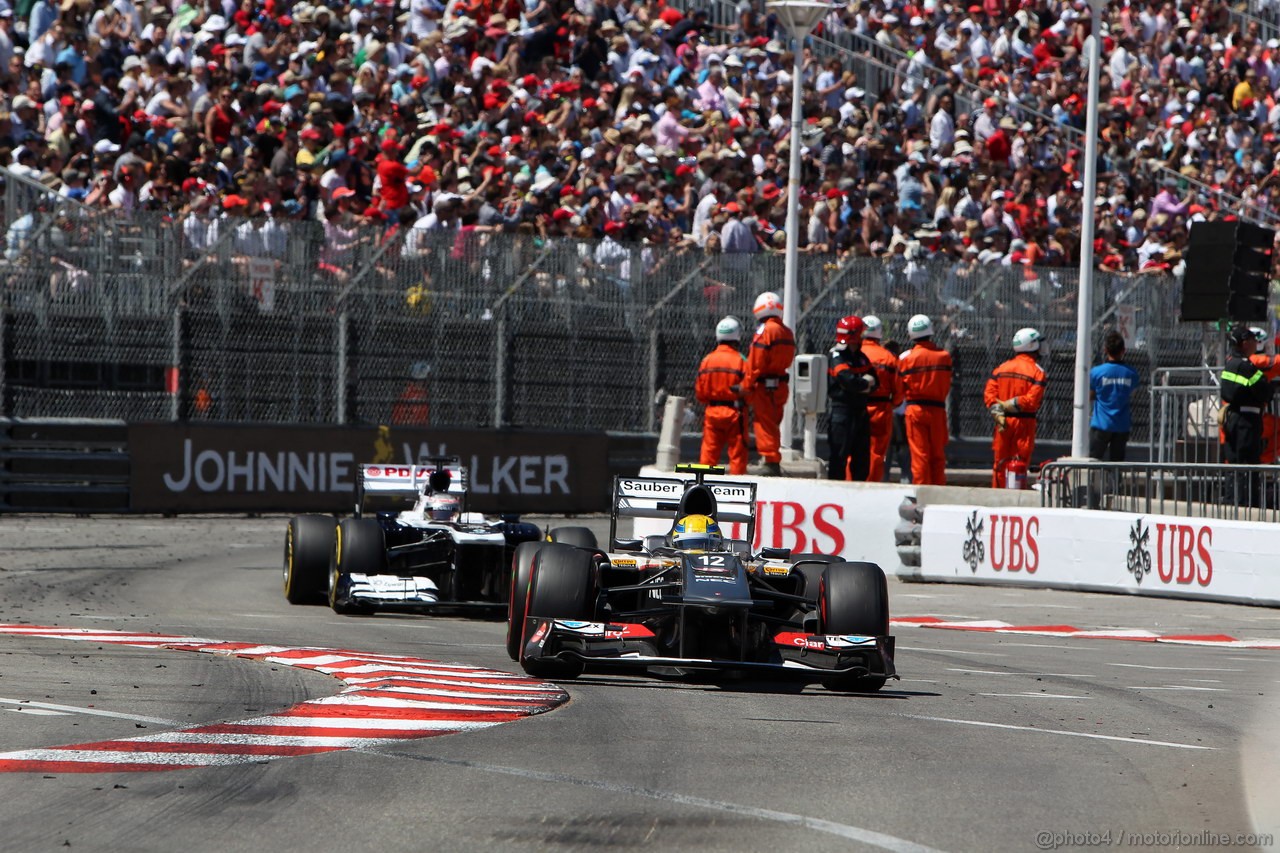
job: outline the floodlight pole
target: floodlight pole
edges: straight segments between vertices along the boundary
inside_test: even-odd
[[[1102,12],[1107,0],[1089,0],[1091,15],[1091,44],[1085,44],[1088,55],[1088,84],[1084,163],[1082,173],[1083,184],[1080,263],[1079,272],[1073,407],[1072,458],[1088,458],[1091,409],[1088,392],[1092,355],[1093,283],[1094,273],[1094,244],[1096,209],[1097,153]]]
[[[792,101],[789,141],[790,146],[789,155],[783,305],[783,321],[795,334],[799,303],[798,284],[799,202],[801,171],[801,131],[803,120],[802,50],[804,41],[816,25],[833,8],[829,3],[810,0],[775,0],[766,5],[787,29],[793,41]],[[789,455],[793,438],[794,402],[788,393],[781,425],[780,443],[782,452]]]

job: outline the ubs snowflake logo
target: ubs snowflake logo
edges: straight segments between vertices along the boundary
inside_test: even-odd
[[[1129,532],[1131,547],[1127,553],[1127,571],[1134,576],[1137,582],[1141,583],[1144,576],[1151,572],[1151,557],[1148,549],[1150,528],[1144,528],[1141,519],[1137,519]]]
[[[974,510],[966,521],[966,530],[967,538],[963,545],[962,558],[969,566],[972,572],[976,573],[978,565],[985,561],[985,546],[983,540],[984,521],[978,517],[978,511]]]

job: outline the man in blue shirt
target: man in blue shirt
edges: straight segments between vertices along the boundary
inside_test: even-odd
[[[1108,461],[1124,461],[1131,425],[1130,399],[1139,382],[1137,371],[1122,362],[1126,349],[1122,336],[1113,330],[1105,334],[1103,346],[1107,361],[1090,371],[1090,396],[1094,403],[1090,427],[1089,451],[1092,458]]]

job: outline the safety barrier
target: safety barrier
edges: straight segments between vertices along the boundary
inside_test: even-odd
[[[1205,517],[1196,518],[1143,512],[1097,512],[1086,509],[1040,508],[931,504],[924,511],[921,564],[911,579],[926,581],[1026,586],[1224,601],[1280,606],[1280,573],[1264,570],[1280,547],[1280,525]]]
[[[1280,465],[1248,466],[1224,464],[1183,463],[1142,463],[1059,460],[1043,466],[1038,479],[1042,506],[1096,509],[1183,517],[1280,522]]]

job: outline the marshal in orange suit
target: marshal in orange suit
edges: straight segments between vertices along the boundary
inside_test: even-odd
[[[695,382],[695,397],[705,407],[700,462],[706,465],[719,464],[721,453],[727,446],[729,462],[728,473],[737,475],[746,474],[748,456],[745,438],[745,414],[742,410],[741,386],[745,376],[745,360],[738,349],[741,336],[741,326],[736,318],[729,316],[721,320],[716,327],[717,347],[702,359]]]
[[[899,358],[899,376],[906,403],[905,426],[911,456],[912,482],[917,485],[946,485],[945,451],[949,436],[946,415],[946,400],[951,389],[953,374],[951,355],[933,342],[933,324],[927,315],[915,315],[908,321],[908,335],[914,344]]]
[[[865,325],[863,336],[862,351],[872,363],[877,377],[877,389],[869,396],[867,406],[871,424],[871,444],[868,482],[879,482],[883,480],[887,452],[893,433],[893,411],[902,401],[902,392],[898,372],[900,359],[882,345],[883,331],[882,321],[876,316],[863,317]]]
[[[1034,448],[1038,413],[1044,397],[1046,382],[1045,372],[1037,361],[1043,337],[1035,328],[1024,328],[1017,331],[1013,338],[1014,357],[997,366],[986,383],[983,400],[996,422],[993,440],[993,488],[1003,486],[1003,472],[1010,461],[1019,460],[1029,469]]]

